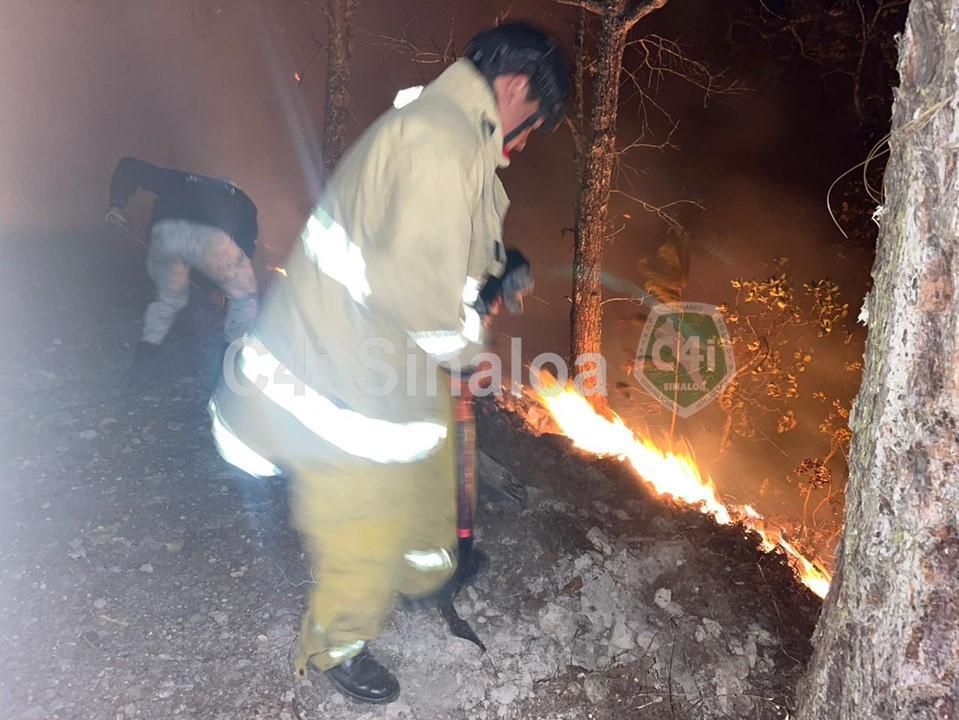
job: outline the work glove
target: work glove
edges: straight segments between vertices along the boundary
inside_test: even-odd
[[[521,314],[523,310],[523,298],[531,293],[534,287],[534,281],[529,261],[518,249],[508,249],[505,268],[502,277],[490,277],[481,290],[475,309],[485,317],[496,315],[503,306],[512,314]]]
[[[127,220],[121,209],[116,206],[111,206],[104,218],[105,222],[122,227],[127,227]]]

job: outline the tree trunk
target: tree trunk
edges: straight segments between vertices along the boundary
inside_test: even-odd
[[[815,652],[799,691],[798,720],[911,720],[954,719],[959,717],[959,294],[959,0],[913,0],[900,49],[900,86],[894,102],[892,150],[885,178],[886,204],[873,273],[875,284],[868,302],[870,328],[863,381],[849,422],[853,430],[845,523],[836,575],[814,637]]]
[[[351,73],[352,36],[355,14],[358,0],[327,0],[328,32],[328,40],[324,127],[322,148],[324,169],[328,178],[339,161],[345,146],[345,127],[349,97],[349,84]]]
[[[584,113],[585,103],[584,91],[586,66],[588,62],[587,34],[589,15],[586,9],[579,8],[574,43],[575,64],[573,74],[574,97],[571,112],[571,122],[574,147],[574,163],[576,172],[575,181],[577,190],[582,189],[585,117]]]
[[[607,219],[612,169],[615,158],[615,144],[619,94],[619,78],[629,25],[620,15],[607,14],[602,16],[589,124],[584,134],[581,180],[576,211],[571,322],[571,361],[583,353],[601,353],[601,272],[604,247],[607,235]]]

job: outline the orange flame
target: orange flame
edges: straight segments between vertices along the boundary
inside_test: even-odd
[[[722,525],[729,525],[737,521],[760,535],[762,548],[768,552],[780,548],[801,581],[822,599],[828,593],[831,577],[828,572],[807,558],[785,539],[782,531],[769,523],[750,505],[728,506],[721,501],[711,477],[703,477],[693,457],[689,454],[660,450],[651,439],[639,437],[614,412],[611,420],[598,414],[586,398],[571,388],[559,389],[552,377],[541,373],[537,400],[547,408],[562,431],[579,448],[598,455],[617,457],[631,466],[635,473],[659,494],[696,507]]]
[[[287,278],[288,274],[284,267],[279,266],[275,266],[268,268],[271,270]]]

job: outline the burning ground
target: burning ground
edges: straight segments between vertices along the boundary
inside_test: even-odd
[[[105,278],[84,288],[47,275],[42,303],[17,305],[19,334],[6,359],[2,426],[4,498],[0,528],[0,705],[5,719],[88,718],[292,718],[292,691],[286,660],[310,578],[295,535],[289,527],[285,485],[280,481],[252,481],[222,464],[210,445],[205,411],[217,310],[197,297],[172,336],[164,372],[137,397],[126,397],[114,387],[126,364],[147,289],[113,291],[108,269],[81,256],[52,272]],[[480,541],[492,557],[491,573],[459,599],[458,607],[490,648],[488,655],[450,635],[436,614],[397,611],[375,651],[397,672],[404,689],[399,702],[382,710],[353,705],[330,692],[318,716],[333,718],[786,718],[819,607],[819,600],[799,582],[781,554],[763,553],[741,525],[721,525],[693,508],[678,508],[651,494],[619,460],[588,457],[562,436],[532,434],[523,418],[485,401],[478,420],[482,446],[528,487],[525,505],[487,494],[480,517]],[[36,285],[35,266],[14,256],[19,275],[4,287],[26,289]]]

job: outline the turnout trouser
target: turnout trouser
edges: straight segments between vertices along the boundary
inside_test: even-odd
[[[294,469],[292,480],[292,516],[310,556],[314,582],[294,654],[296,671],[303,673],[308,662],[324,671],[361,651],[363,643],[380,635],[397,592],[413,597],[426,595],[439,589],[454,574],[456,540],[455,475],[452,420],[447,415],[448,436],[441,448],[423,461],[383,465],[347,457],[335,467]]]
[[[227,303],[224,338],[229,343],[243,335],[257,313],[257,285],[251,262],[229,234],[217,228],[184,220],[163,220],[153,225],[147,261],[147,271],[156,286],[157,298],[149,304],[145,313],[142,340],[157,345],[163,341],[173,324],[177,315],[188,303],[191,268],[196,268],[223,290]]]

